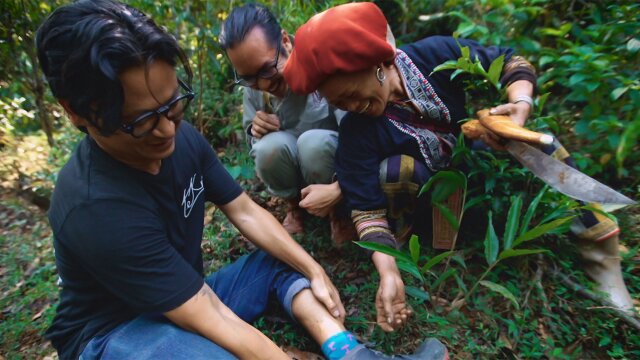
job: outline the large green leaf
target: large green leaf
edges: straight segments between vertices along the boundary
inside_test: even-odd
[[[501,260],[507,259],[507,258],[520,256],[540,253],[547,252],[549,251],[545,249],[507,249],[502,251],[499,255],[498,259]]]
[[[488,216],[488,224],[484,242],[485,254],[485,258],[488,264],[491,265],[496,261],[499,249],[499,241],[492,223],[492,213],[493,212],[489,211]]]
[[[504,249],[509,249],[512,247],[513,241],[516,235],[518,228],[522,203],[522,199],[520,195],[516,196],[511,196],[511,205],[508,213],[506,226],[505,227],[504,237],[503,239]]]
[[[458,68],[458,64],[457,60],[449,60],[435,67],[432,72],[433,73],[440,71],[457,69]]]
[[[455,230],[459,229],[460,225],[456,216],[448,207],[441,203],[433,203],[433,205],[439,209],[441,213],[447,221]]]
[[[505,55],[503,54],[494,60],[491,64],[488,72],[488,76],[489,80],[493,85],[497,87],[499,82],[500,77],[504,63],[504,59]]]
[[[370,250],[380,252],[392,256],[398,260],[404,261],[408,263],[412,263],[412,260],[410,256],[403,252],[395,249],[388,246],[377,243],[371,242],[360,241],[355,243],[363,248]]]
[[[438,264],[444,259],[450,255],[454,253],[454,251],[447,251],[437,255],[429,260],[421,269],[422,273],[426,273],[428,271],[434,266]]]
[[[445,171],[440,171],[430,178],[425,185],[423,185],[418,195],[419,196],[433,188],[432,194],[432,202],[442,202],[446,199],[459,188],[461,188],[466,191],[467,183],[467,179],[465,174],[456,170],[447,170]]]
[[[419,288],[411,286],[406,286],[405,289],[406,294],[415,298],[421,301],[421,302],[428,301],[429,299],[429,294],[425,291]]]
[[[559,219],[546,223],[537,226],[523,234],[518,237],[515,241],[513,246],[515,247],[523,242],[529,241],[539,237],[561,226],[572,219],[576,216],[570,216],[563,218]]]
[[[519,309],[519,305],[515,297],[508,289],[501,285],[488,281],[483,280],[479,282],[480,284],[501,295],[512,302],[515,306],[518,310]]]
[[[405,261],[400,260],[396,262],[396,263],[399,269],[410,274],[420,281],[422,283],[424,283],[424,278],[420,272],[420,271],[417,265],[413,263],[409,263]]]
[[[457,271],[455,268],[451,268],[439,276],[437,280],[430,286],[433,288],[435,288],[447,279],[458,272]]]
[[[410,238],[409,244],[410,254],[414,264],[417,264],[419,259],[420,253],[420,245],[418,236],[414,234]]]
[[[530,204],[525,214],[524,218],[520,227],[520,235],[524,234],[528,229],[530,222],[535,214],[536,209],[542,198],[546,192],[550,188],[546,184],[539,192]]]

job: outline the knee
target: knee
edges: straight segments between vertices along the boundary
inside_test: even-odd
[[[323,167],[328,163],[333,163],[337,146],[337,133],[333,131],[323,130],[309,130],[298,137],[297,146],[299,154],[299,159],[301,163],[311,166]]]
[[[288,142],[276,133],[272,133],[265,136],[253,145],[252,150],[252,154],[255,159],[256,167],[261,168],[267,168],[271,166],[275,163],[285,158],[289,158],[295,150]]]

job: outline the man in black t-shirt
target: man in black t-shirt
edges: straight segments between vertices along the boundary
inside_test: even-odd
[[[203,137],[181,118],[194,95],[190,87],[191,71],[185,56],[175,40],[136,8],[108,0],[83,1],[58,8],[39,28],[36,39],[39,60],[53,93],[75,126],[87,134],[59,174],[49,215],[54,235],[57,268],[62,282],[58,312],[47,334],[62,358],[142,359],[247,358],[287,358],[281,350],[262,333],[248,324],[265,310],[270,299],[275,299],[311,333],[329,359],[356,358],[375,359],[386,358],[360,345],[342,324],[345,314],[337,291],[322,268],[288,234],[273,216],[253,202],[229,176]],[[200,245],[202,237],[205,201],[214,202],[246,238],[261,248],[204,279]],[[447,358],[446,349],[434,339],[406,359]],[[175,69],[179,58],[187,78],[180,81]]]

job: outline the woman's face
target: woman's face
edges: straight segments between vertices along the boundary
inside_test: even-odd
[[[331,104],[343,110],[371,116],[378,116],[383,114],[390,96],[389,80],[381,83],[377,80],[376,73],[377,66],[369,69],[351,73],[337,73],[330,76],[319,86],[318,90],[323,97]]]

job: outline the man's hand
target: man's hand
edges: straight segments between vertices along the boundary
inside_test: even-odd
[[[524,102],[520,102],[515,104],[509,103],[500,105],[489,110],[491,115],[506,115],[510,117],[512,121],[519,126],[523,127],[531,112],[531,107],[528,103]]]
[[[311,289],[314,296],[324,305],[331,315],[343,322],[345,318],[346,312],[344,307],[340,299],[339,292],[323,270],[320,274],[310,277]]]
[[[384,331],[389,332],[394,331],[402,327],[413,312],[406,306],[404,284],[402,280],[394,258],[388,255],[377,252],[373,253],[373,260],[380,274],[380,284],[376,296],[375,304],[377,313],[377,323]]]
[[[255,116],[252,121],[251,132],[252,136],[258,139],[271,132],[280,130],[280,123],[279,119],[276,115],[267,113],[263,111],[257,111]]]
[[[342,196],[340,188],[337,181],[331,184],[315,184],[307,186],[301,190],[301,200],[298,205],[314,216],[323,217],[327,216],[333,208],[340,200]]]

